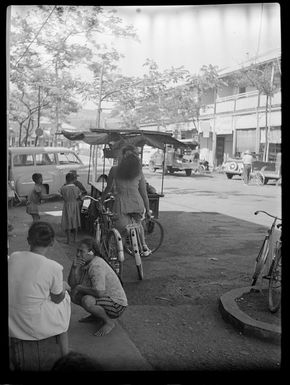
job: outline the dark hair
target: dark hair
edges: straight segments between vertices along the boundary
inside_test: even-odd
[[[121,150],[122,158],[127,152],[129,153],[133,153],[137,155],[138,155],[138,149],[133,145],[129,145],[131,144],[124,146]]]
[[[89,238],[85,238],[81,240],[80,239],[79,244],[85,244],[89,250],[90,252],[91,250],[94,254],[95,255],[101,256],[100,250],[97,244],[94,240],[95,239]]]
[[[42,176],[43,175],[39,173],[35,173],[32,175],[32,179],[36,184],[38,181]]]
[[[85,354],[71,351],[65,355],[59,358],[54,364],[51,370],[54,371],[70,372],[71,371],[103,371],[103,367],[97,362],[92,358]]]
[[[41,221],[37,221],[32,224],[29,229],[28,234],[28,239],[27,237],[28,243],[32,246],[36,246],[45,247],[49,246],[52,241],[54,240],[55,234],[53,228],[49,223]]]
[[[116,178],[118,179],[127,180],[131,180],[137,177],[140,173],[142,169],[141,163],[139,158],[136,154],[132,153],[129,153],[129,154],[122,158],[119,165],[117,166],[116,173]]]
[[[123,284],[122,280],[111,265],[107,260],[106,258],[101,252],[96,242],[91,238],[85,238],[79,241],[79,245],[84,244],[86,245],[89,251],[91,251],[96,255],[100,257],[107,263],[117,276],[119,279],[122,286],[123,286]]]
[[[74,181],[76,177],[75,176],[73,173],[70,172],[66,174],[65,179],[66,177],[66,182],[69,183]]]

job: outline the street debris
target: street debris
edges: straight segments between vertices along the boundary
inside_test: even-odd
[[[167,300],[165,301],[170,301],[170,299],[163,297],[157,297],[159,296],[155,297],[156,299]]]

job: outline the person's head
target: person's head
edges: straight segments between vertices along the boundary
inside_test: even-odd
[[[74,179],[76,180],[79,175],[78,175],[76,170],[71,170],[68,172],[74,175]]]
[[[38,173],[34,173],[32,176],[32,180],[37,184],[41,184],[43,180],[42,174]]]
[[[77,252],[77,256],[86,260],[87,264],[88,263],[96,256],[100,256],[100,251],[98,246],[94,239],[90,238],[84,238],[79,242]]]
[[[68,372],[75,371],[102,371],[103,369],[101,365],[92,358],[85,354],[80,353],[71,351],[64,356],[58,359],[54,364],[51,370],[54,371]]]
[[[32,249],[38,247],[46,248],[53,245],[54,240],[55,236],[55,233],[52,226],[49,223],[41,221],[38,221],[33,223],[30,227],[28,231],[28,235],[27,240],[31,248]]]
[[[133,150],[129,149],[128,150],[129,146],[127,146],[122,151],[123,156],[117,168],[117,170],[116,175],[118,179],[129,180],[131,180],[137,177],[140,173],[142,169],[141,161],[140,160],[137,152]],[[130,146],[131,147],[135,148],[134,146]]]
[[[74,182],[75,178],[74,174],[70,172],[68,174],[67,172],[65,179],[66,177],[66,182],[67,184],[72,183]]]
[[[139,153],[138,149],[133,145],[128,145],[124,146],[121,150],[121,154],[122,158],[126,158],[129,154],[135,154],[138,158]]]

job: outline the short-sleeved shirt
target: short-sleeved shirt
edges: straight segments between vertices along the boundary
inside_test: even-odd
[[[242,159],[243,163],[246,165],[251,165],[253,160],[253,159],[252,155],[248,154],[245,154]]]
[[[27,340],[39,340],[63,333],[68,329],[69,325],[71,310],[69,294],[66,292],[64,300],[57,304],[51,300],[50,293],[55,294],[60,294],[63,290],[63,266],[56,262],[42,255],[27,251],[13,252],[8,259],[9,310],[9,333],[11,337]]]
[[[97,289],[98,290],[105,290],[107,295],[115,302],[123,306],[127,306],[128,304],[126,295],[124,290],[118,277],[111,267],[100,257],[96,256],[89,264],[87,268],[87,272],[84,276],[81,283],[85,286]]]

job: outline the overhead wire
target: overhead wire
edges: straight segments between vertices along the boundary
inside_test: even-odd
[[[56,8],[56,6],[55,5],[45,21],[44,22],[36,34],[33,39],[26,48],[24,52],[20,58],[18,60],[15,65],[16,66],[18,65],[21,60],[25,55],[28,50],[35,40],[45,25],[48,21],[52,14]]]

